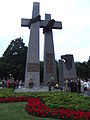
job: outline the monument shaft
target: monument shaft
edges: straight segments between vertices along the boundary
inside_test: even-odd
[[[28,47],[27,56],[26,64],[25,79],[25,87],[28,87],[29,85],[30,80],[32,80],[33,83],[35,87],[39,87],[40,85],[40,74],[39,76],[40,72],[40,68],[39,57],[39,21],[36,22],[32,24],[31,23],[30,30],[30,35]],[[33,3],[33,5],[32,18],[34,18],[39,15],[39,3],[35,3],[37,2]]]
[[[43,80],[44,84],[46,84],[50,81],[52,77],[56,80],[57,80],[56,69],[55,56],[54,51],[53,36],[52,29],[49,31],[44,33],[45,40],[44,41],[44,76]],[[45,20],[48,21],[46,20],[50,21],[51,19],[51,15],[49,14],[45,14]]]

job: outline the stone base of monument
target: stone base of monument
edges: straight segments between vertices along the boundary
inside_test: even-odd
[[[45,87],[40,86],[40,87],[35,88],[37,87],[29,88],[27,88],[23,87],[15,89],[15,92],[45,92],[46,91],[47,93],[48,89],[48,86],[43,86]]]
[[[35,88],[36,87],[31,88],[27,88],[23,87],[15,89],[14,93],[15,92],[48,92],[49,91],[49,87],[47,86],[42,86]],[[57,89],[54,89],[52,86],[51,89],[51,91],[61,91]]]

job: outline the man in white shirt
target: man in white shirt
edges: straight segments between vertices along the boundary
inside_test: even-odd
[[[87,93],[89,97],[90,95],[90,77],[87,82]]]
[[[84,94],[87,90],[87,84],[86,80],[84,80],[83,84],[84,90]]]

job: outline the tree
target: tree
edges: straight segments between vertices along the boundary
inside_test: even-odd
[[[89,72],[90,68],[89,70],[90,65],[89,67],[88,62],[85,62],[85,61],[81,63],[79,62],[77,62],[75,63],[77,75],[79,78],[86,78],[87,79],[89,77],[90,71]]]
[[[15,79],[24,79],[25,69],[26,60],[27,48],[23,42],[23,38],[22,40],[21,37],[14,40],[12,40],[10,44],[7,48],[3,55],[3,56],[0,60],[0,73],[1,77],[8,77],[10,73]]]
[[[88,66],[88,78],[90,78],[90,60],[87,62]]]

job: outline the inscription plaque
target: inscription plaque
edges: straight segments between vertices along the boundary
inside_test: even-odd
[[[39,64],[37,63],[28,63],[27,66],[27,72],[38,72],[39,70]]]
[[[46,73],[52,73],[53,71],[52,72],[53,68],[53,58],[51,53],[46,53]]]

